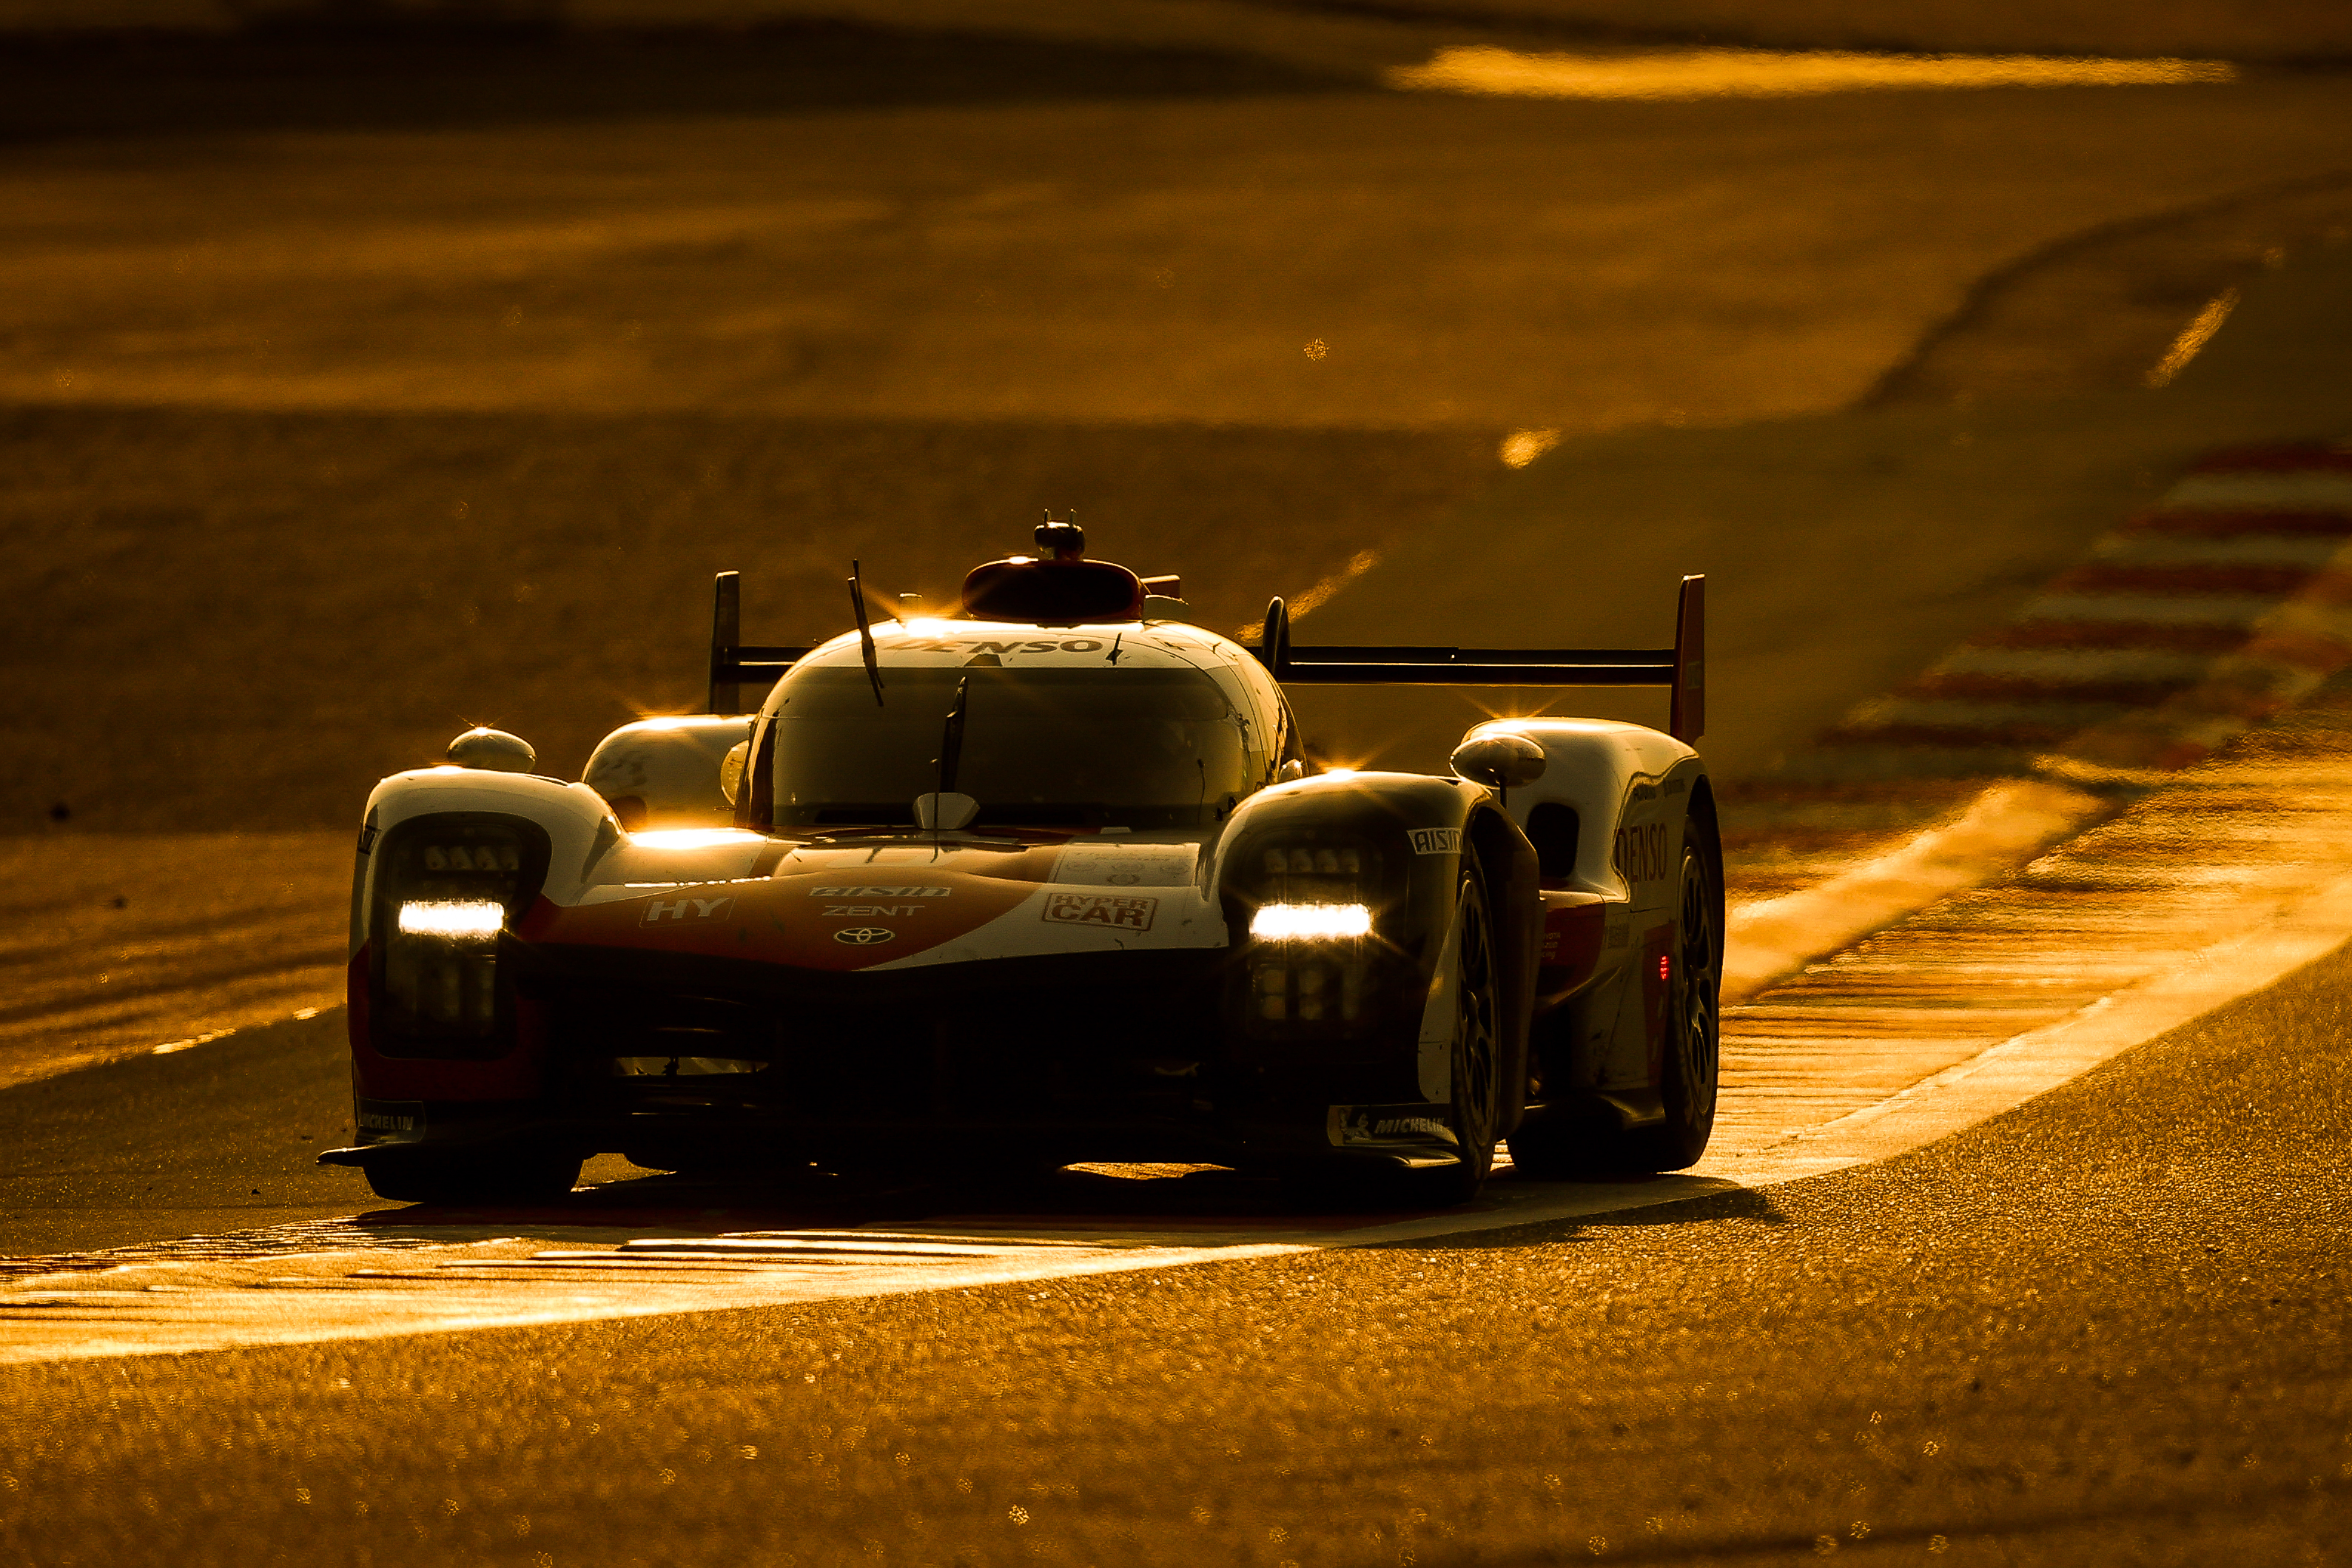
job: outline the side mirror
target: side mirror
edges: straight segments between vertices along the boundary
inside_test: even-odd
[[[1478,736],[1465,740],[1452,754],[1449,766],[1457,777],[1500,790],[1529,785],[1543,775],[1549,759],[1542,747],[1527,737],[1507,733]]]
[[[736,743],[726,754],[720,764],[719,780],[720,791],[730,805],[737,804],[742,778],[748,760],[751,741],[747,739]]]
[[[1293,782],[1307,777],[1307,766],[1303,760],[1293,758],[1283,763],[1277,771],[1276,783]]]
[[[461,768],[522,773],[530,772],[535,764],[535,752],[530,745],[519,737],[499,730],[478,727],[457,737],[449,744],[446,753],[447,761]]]
[[[914,810],[918,828],[925,831],[955,831],[968,826],[978,814],[980,804],[975,798],[957,792],[933,792],[916,797]]]

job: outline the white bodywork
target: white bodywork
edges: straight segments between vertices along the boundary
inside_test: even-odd
[[[1492,734],[1521,735],[1543,747],[1547,760],[1543,774],[1530,785],[1508,791],[1504,807],[1525,831],[1538,809],[1550,802],[1574,810],[1578,831],[1572,875],[1564,880],[1547,879],[1546,891],[1594,894],[1603,897],[1605,923],[1601,965],[1585,995],[1614,998],[1614,1004],[1588,1009],[1579,1020],[1587,1059],[1603,1083],[1642,1081],[1652,1075],[1643,977],[1629,972],[1636,958],[1671,931],[1692,793],[1705,779],[1704,764],[1692,747],[1657,730],[1624,722],[1593,719],[1515,718],[1490,721],[1469,731],[1465,740]]]
[[[621,727],[599,744],[583,771],[583,780],[636,826],[654,829],[732,826],[736,789],[742,771],[752,721],[750,716],[682,716],[648,718]]]
[[[859,887],[878,900],[902,883],[927,883],[928,904],[898,940],[860,953],[856,967],[871,972],[1047,954],[1218,947],[1231,943],[1202,831],[1082,834],[1053,847],[1033,873],[997,879],[989,862],[1035,848],[966,833],[800,843],[735,828],[734,789],[754,720],[749,716],[697,716],[641,721],[618,730],[596,749],[583,782],[444,766],[390,777],[371,796],[354,889],[352,939],[357,952],[376,904],[367,844],[410,818],[436,812],[495,812],[530,819],[548,832],[551,857],[541,897],[610,929],[613,917],[669,933],[664,919],[759,926],[786,920],[829,951],[856,932],[810,927],[830,886]],[[1503,795],[1506,812],[1539,841],[1548,804],[1573,811],[1577,841],[1568,873],[1546,879],[1547,906],[1602,904],[1600,961],[1572,1007],[1580,1050],[1601,1085],[1651,1081],[1654,1038],[1636,962],[1671,933],[1683,839],[1705,767],[1691,747],[1646,727],[1601,720],[1512,717],[1476,726],[1465,739],[1507,733],[1534,741],[1546,754],[1541,777]],[[1275,789],[1288,711],[1269,674],[1244,648],[1194,627],[1172,622],[1050,628],[919,621],[874,628],[886,686],[892,668],[962,665],[982,656],[1071,667],[1112,660],[1201,669],[1227,695],[1253,778]],[[1432,977],[1419,1042],[1419,1090],[1431,1104],[1448,1103],[1455,936],[1450,931]],[[853,633],[813,650],[806,663],[856,668],[864,653]],[[843,921],[888,919],[894,912],[845,896]],[[982,911],[974,879],[1023,895]],[[1094,926],[1068,915],[1101,905],[1119,918]]]

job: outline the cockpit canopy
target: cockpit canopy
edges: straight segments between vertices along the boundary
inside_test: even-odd
[[[814,649],[752,650],[773,664],[756,666],[736,644],[730,579],[722,579],[713,657],[714,692],[730,673],[781,668],[753,733],[743,824],[774,829],[890,828],[917,822],[920,797],[975,800],[982,829],[1181,831],[1211,828],[1301,756],[1296,728],[1279,687],[1263,663],[1229,640],[1179,620],[1144,614],[1181,594],[1177,577],[1142,578],[1121,565],[1086,560],[1083,531],[1051,517],[1034,533],[1041,557],[1013,557],[980,566],[965,579],[960,615],[936,619],[890,616]]]
[[[811,664],[791,671],[770,699],[765,789],[771,825],[781,828],[912,822],[914,799],[938,788],[944,722],[965,682],[955,789],[982,801],[981,821],[991,825],[1083,828],[1181,829],[1212,825],[1269,778],[1268,736],[1244,715],[1208,672],[1181,664],[1127,660],[1119,665],[1021,663],[887,667],[886,703],[877,704],[866,670],[854,664]]]

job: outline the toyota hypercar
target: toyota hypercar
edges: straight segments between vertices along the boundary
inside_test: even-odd
[[[1038,550],[977,567],[949,613],[877,612],[853,576],[848,631],[809,648],[742,645],[736,574],[719,579],[708,714],[631,723],[597,747],[578,783],[539,775],[525,742],[488,729],[459,736],[446,764],[386,778],[369,798],[357,847],[349,976],[356,1146],[328,1153],[392,1199],[509,1201],[568,1191],[584,1157],[604,1151],[675,1171],[942,1160],[963,1167],[1104,1161],[1221,1164],[1353,1180],[1384,1169],[1450,1202],[1476,1193],[1504,1141],[1517,1167],[1538,1174],[1678,1169],[1700,1156],[1716,1113],[1723,913],[1717,810],[1702,758],[1703,579],[1684,579],[1674,648],[1642,650],[1292,646],[1280,599],[1250,645],[1188,622],[1177,582],[1088,558],[1078,528],[1048,520]],[[1498,718],[1469,730],[1444,776],[1320,768],[1305,747],[1284,688],[1311,683],[1670,686],[1671,733],[1601,719]]]

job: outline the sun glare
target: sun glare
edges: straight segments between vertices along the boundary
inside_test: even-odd
[[[760,834],[735,829],[674,829],[636,832],[630,837],[633,844],[660,850],[691,850],[740,842],[764,842]]]

